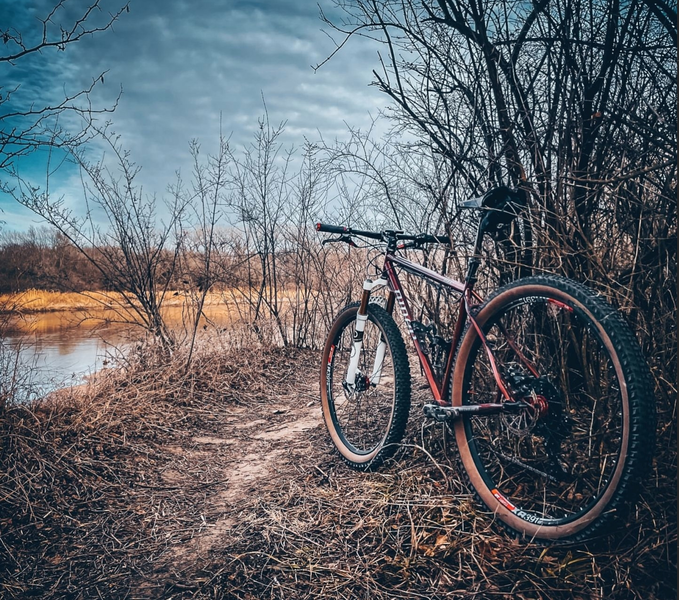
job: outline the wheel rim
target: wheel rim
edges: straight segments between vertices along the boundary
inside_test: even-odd
[[[370,384],[373,373],[376,351],[381,339],[387,339],[380,327],[369,318],[365,326],[362,349],[358,367],[356,391],[346,390],[344,384],[353,344],[354,318],[351,318],[335,337],[329,353],[327,379],[328,404],[333,425],[342,443],[353,453],[360,456],[370,457],[382,446],[390,428],[393,417],[395,394],[395,378],[393,362],[388,343],[380,375],[379,384],[375,386]]]
[[[526,402],[541,396],[548,401],[547,414],[523,419],[506,415],[466,418],[464,429],[471,457],[482,479],[498,503],[520,519],[538,526],[561,526],[577,521],[601,502],[616,474],[625,446],[625,406],[616,358],[610,354],[599,330],[578,305],[541,293],[512,300],[500,310],[483,327],[503,376],[515,382],[512,389],[521,389]],[[465,404],[499,401],[498,391],[485,350],[477,338],[470,352],[465,371],[462,397]],[[539,383],[518,355],[516,347],[552,387]],[[522,373],[527,379],[520,381]]]

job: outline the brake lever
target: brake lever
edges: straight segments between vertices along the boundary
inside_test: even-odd
[[[332,238],[326,239],[322,241],[322,246],[328,243],[336,243],[343,242],[353,247],[357,247],[351,236],[347,235],[343,235],[337,238]]]

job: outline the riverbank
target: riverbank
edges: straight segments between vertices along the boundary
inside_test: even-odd
[[[60,292],[30,289],[24,292],[12,294],[0,294],[0,314],[11,315],[67,311],[88,311],[117,310],[125,306],[125,300],[121,294],[113,292],[89,291],[77,292]],[[163,305],[167,307],[181,307],[186,301],[186,297],[183,292],[171,290],[166,292]],[[223,294],[213,293],[206,298],[206,306],[213,306],[224,302]]]
[[[10,408],[0,419],[0,597],[163,599],[346,598],[540,598],[561,599],[624,598],[665,599],[676,595],[676,472],[672,426],[660,430],[655,472],[627,527],[599,543],[568,548],[545,548],[517,544],[494,525],[492,515],[482,512],[459,480],[454,454],[439,425],[423,428],[420,417],[421,391],[416,394],[405,444],[394,459],[376,473],[361,474],[349,470],[334,452],[322,422],[317,388],[318,354],[312,351],[247,347],[234,350],[216,343],[201,350],[187,373],[180,351],[168,363],[145,351],[129,357],[127,366],[99,373],[85,386],[63,390],[32,406]]]

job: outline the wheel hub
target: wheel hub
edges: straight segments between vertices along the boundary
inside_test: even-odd
[[[503,418],[507,427],[516,434],[522,436],[530,434],[539,422],[552,421],[554,417],[558,419],[561,413],[561,404],[557,390],[546,377],[537,378],[514,367],[509,368],[505,379],[514,393],[516,399],[522,401],[527,405],[527,409],[517,414],[503,414]]]
[[[524,402],[528,408],[521,413],[515,415],[507,414],[501,414],[508,430],[521,437],[535,434],[543,438],[548,459],[546,469],[550,475],[560,481],[569,481],[571,476],[561,463],[561,444],[570,431],[570,422],[567,416],[561,394],[548,377],[544,376],[538,378],[521,372],[511,367],[506,379],[518,399]]]
[[[526,402],[535,410],[537,414],[537,418],[541,418],[546,416],[548,412],[549,408],[548,399],[543,395],[534,393],[529,396],[523,399]]]
[[[355,392],[363,392],[368,389],[370,385],[369,378],[365,375],[358,372],[356,376],[355,385]]]
[[[353,386],[349,385],[345,379],[342,384],[345,393],[346,399],[351,399],[356,393],[365,392],[370,386],[370,381],[367,375],[363,375],[359,369],[356,374],[355,378],[355,382]]]

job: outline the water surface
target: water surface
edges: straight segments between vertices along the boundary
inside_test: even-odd
[[[30,397],[39,397],[49,392],[62,387],[81,384],[87,376],[102,368],[143,337],[144,331],[140,327],[126,323],[114,322],[117,316],[110,311],[66,311],[35,313],[11,318],[5,330],[4,341],[9,347],[19,352],[22,374],[27,375],[33,389]],[[208,306],[205,311],[209,320],[201,319],[201,328],[209,324],[219,327],[227,324],[230,320],[228,310],[223,306]],[[182,307],[168,307],[164,314],[168,326],[178,329],[183,328]]]

